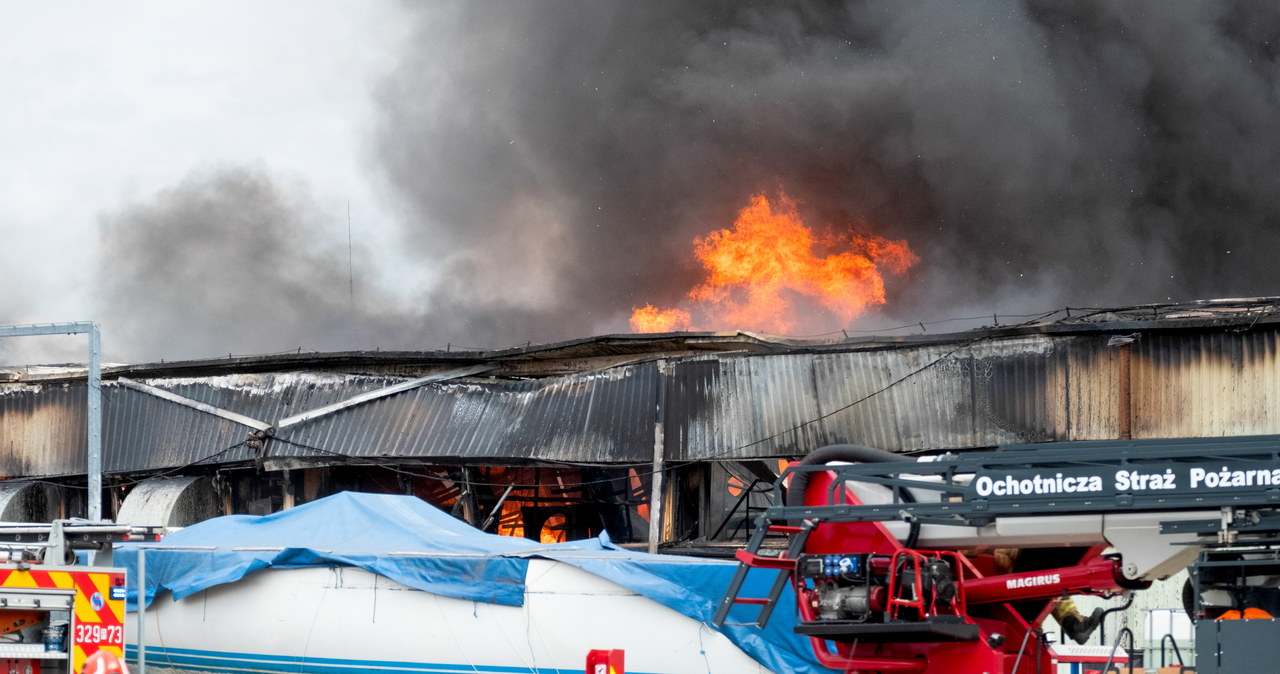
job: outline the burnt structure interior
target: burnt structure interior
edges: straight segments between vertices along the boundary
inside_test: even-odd
[[[296,354],[109,367],[103,373],[104,516],[116,516],[139,485],[182,477],[206,479],[218,513],[268,514],[346,490],[415,495],[486,531],[550,542],[607,534],[615,543],[697,554],[728,554],[748,535],[751,523],[772,498],[771,484],[785,465],[824,445],[851,443],[905,453],[961,452],[1031,442],[1280,434],[1280,419],[1267,411],[1280,394],[1280,311],[1273,297],[1095,310],[1069,309],[1048,320],[955,333],[800,342],[747,333],[684,333],[611,336],[497,352]],[[34,482],[44,486],[52,514],[78,516],[85,512],[85,369],[73,365],[60,368],[7,368],[0,385],[0,486]]]

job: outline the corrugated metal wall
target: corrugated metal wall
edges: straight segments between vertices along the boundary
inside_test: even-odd
[[[1147,335],[1133,344],[1132,368],[1134,424],[1134,437],[1201,436],[1234,436],[1280,432],[1280,362],[1277,358],[1277,333],[1269,330],[1256,332],[1223,332],[1206,334],[1194,339],[1158,334]]]
[[[1279,433],[1280,371],[1275,327],[1252,330],[1143,331],[1130,344],[1102,333],[1003,337],[978,335],[968,341],[859,350],[809,348],[774,354],[725,353],[662,359],[555,377],[513,380],[482,377],[434,383],[281,430],[268,447],[271,456],[389,458],[500,463],[532,459],[593,462],[646,462],[653,454],[655,416],[661,403],[667,460],[716,460],[801,455],[827,443],[852,442],[895,450],[958,449],[1027,442],[1137,438],[1223,436]],[[167,469],[203,460],[245,461],[255,456],[243,443],[253,429],[107,381],[104,385],[104,467],[109,473]],[[84,385],[0,386],[0,471],[4,476],[77,474],[84,471]],[[403,381],[396,377],[301,372],[148,380],[148,384],[269,423]]]
[[[470,461],[541,459],[596,462],[641,462],[652,455],[657,381],[655,363],[567,377],[513,382],[447,383],[424,387],[362,405],[281,433],[288,441],[362,457],[399,456],[422,458],[467,457]],[[294,454],[316,455],[294,445]],[[276,448],[272,454],[290,455],[288,448]]]
[[[87,464],[86,393],[84,385],[48,384],[34,386],[0,387],[0,476],[33,476],[84,473]]]
[[[803,454],[826,443],[849,442],[896,450],[943,449],[991,446],[1010,443],[1118,438],[1120,382],[1117,347],[1107,347],[1107,336],[1062,337],[1032,336],[994,341],[855,352],[719,358],[706,363],[676,365],[677,379],[694,379],[687,369],[714,370],[719,377],[711,382],[704,374],[697,390],[708,391],[706,399],[684,411],[685,434],[671,452],[680,458],[703,459],[740,453],[770,455]]]

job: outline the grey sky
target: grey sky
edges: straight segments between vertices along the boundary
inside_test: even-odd
[[[0,70],[6,104],[0,106],[0,218],[9,273],[0,322],[27,322],[100,319],[95,288],[111,261],[101,266],[100,217],[177,183],[192,172],[220,166],[254,166],[286,181],[303,182],[331,218],[332,234],[346,241],[346,202],[358,219],[359,235],[385,250],[391,217],[378,191],[367,150],[374,121],[372,87],[394,63],[405,34],[406,18],[397,4],[388,2],[236,2],[6,3],[0,6]]]
[[[840,234],[870,234],[908,240],[922,262],[888,287],[889,304],[849,327],[817,313],[806,330],[829,332],[973,314],[1279,292],[1270,251],[1280,244],[1280,194],[1271,165],[1280,151],[1280,10],[1267,2],[804,2],[441,1],[417,3],[368,2],[0,3],[0,230],[10,274],[0,304],[0,323],[99,320],[109,358],[134,361],[309,349],[498,347],[624,331],[631,308],[650,302],[669,307],[701,279],[691,260],[691,239],[729,224],[752,194],[786,191],[812,225]],[[55,341],[32,346],[0,345],[0,360],[79,358],[79,346]],[[354,292],[347,274],[347,203],[352,211]]]

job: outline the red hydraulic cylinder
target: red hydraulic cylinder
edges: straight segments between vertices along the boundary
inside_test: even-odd
[[[1056,597],[1065,593],[1104,592],[1118,591],[1133,583],[1124,579],[1117,560],[1105,558],[1097,558],[1085,564],[1076,566],[965,580],[965,593],[968,605],[983,604]]]

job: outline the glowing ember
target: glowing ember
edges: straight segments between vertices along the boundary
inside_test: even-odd
[[[848,322],[871,306],[885,303],[883,271],[901,275],[919,260],[904,241],[891,241],[881,237],[819,238],[800,220],[794,203],[782,195],[775,209],[764,195],[756,195],[739,214],[732,229],[722,229],[695,240],[695,255],[709,274],[705,281],[688,292],[687,308],[662,309],[648,305],[634,310],[630,323],[634,332],[663,332],[696,329],[695,325],[773,332],[784,335],[817,309],[825,310]]]

